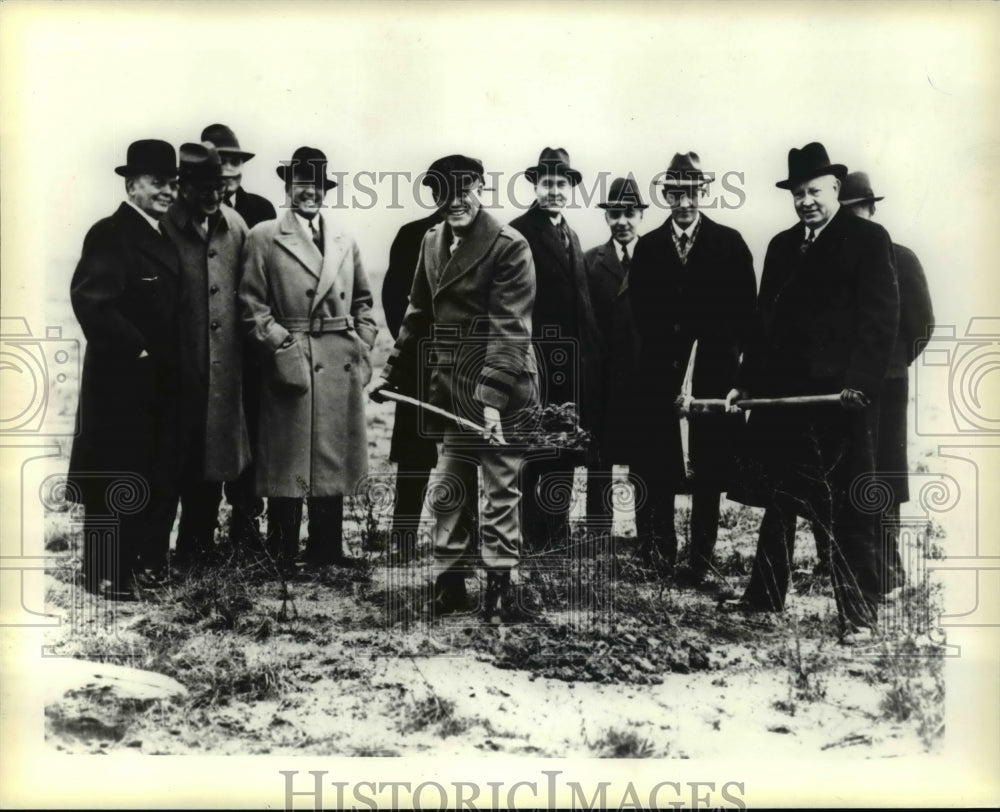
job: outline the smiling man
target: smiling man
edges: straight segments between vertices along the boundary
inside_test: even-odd
[[[749,446],[745,466],[746,501],[766,506],[750,581],[742,598],[723,604],[724,608],[745,611],[780,611],[784,606],[792,560],[796,517],[801,516],[831,531],[831,577],[844,641],[870,640],[876,617],[876,601],[880,595],[879,572],[880,547],[875,516],[858,501],[857,488],[874,479],[879,396],[896,339],[900,305],[891,242],[885,228],[842,210],[837,198],[847,167],[831,162],[822,143],[814,142],[788,153],[788,178],[775,185],[790,192],[800,222],[775,236],[768,246],[758,300],[757,324],[745,351],[738,386],[726,396],[730,402],[745,396],[770,397],[839,394],[839,405],[753,410],[747,425]]]
[[[485,176],[481,161],[458,154],[439,160],[432,188],[444,219],[424,234],[408,308],[379,385],[370,394],[378,402],[381,389],[397,389],[416,380],[422,366],[430,376],[426,386],[431,404],[483,425],[486,438],[449,422],[424,423],[439,433],[438,462],[428,487],[428,504],[434,518],[433,540],[436,571],[433,608],[436,615],[467,608],[465,578],[478,552],[488,573],[483,613],[489,622],[523,617],[511,576],[521,556],[518,477],[524,451],[513,443],[503,444],[537,400],[537,373],[530,341],[536,278],[528,244],[515,230],[496,221],[481,205],[479,194]],[[481,469],[485,502],[479,508],[477,467]],[[477,533],[476,516],[482,516]]]
[[[599,419],[596,414],[601,358],[600,339],[589,292],[585,260],[577,235],[567,222],[563,211],[571,201],[574,187],[583,179],[579,171],[571,167],[566,149],[546,147],[540,154],[537,164],[525,170],[525,178],[533,184],[536,198],[527,212],[509,223],[524,236],[530,246],[537,279],[537,290],[532,320],[533,336],[539,361],[542,405],[575,403],[582,427],[589,428]],[[587,462],[579,451],[547,451],[528,460],[523,469],[523,521],[526,545],[531,549],[564,548],[567,542],[574,468]]]
[[[735,383],[743,344],[752,320],[756,289],[751,253],[738,231],[709,219],[699,208],[715,175],[702,169],[696,152],[676,153],[664,175],[662,191],[671,213],[663,225],[641,238],[635,250],[629,285],[630,301],[641,343],[637,406],[631,423],[639,438],[633,469],[645,486],[647,500],[637,508],[637,531],[646,555],[672,573],[678,552],[673,510],[675,494],[692,490],[688,568],[676,575],[694,586],[712,586],[711,569],[718,528],[721,493],[729,488],[735,469],[735,449],[743,418],[737,415],[692,415],[688,421],[690,471],[685,469],[679,418],[669,407],[680,394],[693,347],[691,395],[697,398],[723,398]]]

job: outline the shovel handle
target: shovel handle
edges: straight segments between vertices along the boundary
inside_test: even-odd
[[[446,410],[407,395],[383,388],[379,394],[387,400],[408,404],[432,413],[449,420],[462,427],[481,435],[485,435],[486,431],[485,427],[467,419],[454,414]],[[506,441],[491,436],[490,441],[500,445],[507,445]]]

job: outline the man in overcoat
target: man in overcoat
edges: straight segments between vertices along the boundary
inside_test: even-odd
[[[568,153],[563,148],[544,148],[537,163],[525,170],[525,177],[534,187],[536,198],[527,212],[511,221],[510,225],[524,236],[531,250],[537,285],[532,322],[533,336],[539,365],[542,406],[576,403],[580,424],[588,429],[599,420],[597,414],[601,356],[600,340],[589,291],[585,261],[578,236],[567,222],[563,211],[571,200],[572,190],[583,179],[579,171],[571,167]],[[531,549],[562,548],[567,542],[574,469],[586,461],[578,451],[535,451],[524,465],[522,476],[522,521],[526,546]]]
[[[724,608],[745,611],[781,611],[787,592],[797,514],[832,529],[831,575],[844,642],[871,639],[879,590],[876,521],[851,491],[874,476],[879,397],[896,339],[900,306],[890,238],[882,227],[842,211],[837,197],[847,168],[831,162],[822,144],[814,142],[788,153],[789,175],[776,186],[790,190],[800,222],[772,238],[767,251],[758,301],[757,324],[744,353],[738,386],[726,398],[731,403],[747,395],[765,397],[839,394],[838,404],[752,410],[747,426],[748,451],[743,472],[746,490],[767,505],[749,584],[742,598],[723,604]]]
[[[177,327],[180,268],[176,250],[160,231],[161,221],[177,194],[175,148],[161,140],[142,140],[129,145],[126,163],[114,171],[124,178],[127,198],[111,216],[100,221],[89,230],[71,285],[71,303],[87,340],[78,410],[78,434],[74,440],[69,469],[68,492],[84,505],[83,579],[86,589],[97,594],[104,580],[110,582],[104,594],[112,599],[128,599],[134,577],[144,583],[166,564],[170,527],[161,517],[171,470],[170,453],[176,442],[174,400],[178,342]]]
[[[397,464],[394,512],[390,534],[390,555],[400,561],[410,560],[414,553],[424,494],[430,473],[437,461],[437,445],[435,439],[421,432],[417,407],[404,403],[396,403],[389,459]],[[399,332],[408,303],[423,238],[429,229],[443,220],[440,209],[436,207],[434,213],[401,226],[390,248],[389,265],[384,278],[381,294],[387,326],[394,339],[398,338]],[[432,190],[436,200],[440,198],[442,167],[448,168],[455,156],[448,156],[432,163],[421,183]],[[401,390],[416,392],[418,380],[400,383]],[[426,400],[426,391],[420,391],[417,396]],[[418,376],[417,369],[408,370]]]
[[[676,563],[678,541],[674,525],[674,496],[691,488],[692,499],[688,577],[698,586],[710,571],[717,534],[721,493],[729,487],[734,473],[736,441],[743,422],[739,415],[693,415],[688,419],[690,472],[685,469],[679,416],[671,408],[680,391],[694,346],[691,393],[694,398],[724,398],[736,382],[740,355],[755,309],[756,283],[750,251],[738,231],[711,220],[699,207],[715,175],[702,169],[697,153],[676,153],[664,175],[663,194],[672,212],[663,225],[641,238],[636,246],[629,282],[630,301],[641,344],[634,426],[640,440],[633,468],[645,486],[646,500],[637,509],[637,531],[646,552],[672,572]]]
[[[907,247],[893,243],[893,247],[899,292],[899,329],[879,398],[878,444],[876,450],[876,462],[879,478],[890,491],[890,503],[884,514],[882,561],[880,582],[883,591],[888,592],[904,585],[905,577],[899,550],[900,505],[909,501],[907,439],[907,410],[909,399],[909,367],[923,350],[932,333],[935,322],[926,276],[916,255]],[[852,172],[845,177],[840,194],[841,205],[852,215],[871,220],[876,212],[875,203],[885,198],[874,194],[868,175],[863,172]]]
[[[439,191],[444,219],[424,236],[408,308],[396,343],[372,397],[378,401],[381,392],[413,380],[413,367],[424,364],[430,372],[428,391],[430,403],[483,426],[485,437],[449,422],[430,422],[431,429],[440,432],[438,461],[428,489],[428,505],[434,517],[434,551],[437,574],[434,587],[434,611],[441,614],[466,607],[465,575],[478,552],[488,573],[484,609],[487,619],[514,618],[520,610],[510,573],[520,561],[521,548],[519,471],[524,452],[513,440],[537,401],[537,371],[531,344],[531,314],[536,289],[529,245],[517,231],[496,221],[481,205],[478,195],[485,175],[481,161],[456,154],[441,169],[446,185]],[[479,510],[477,467],[481,469],[485,497],[477,534],[476,516]]]
[[[223,186],[220,155],[210,143],[187,143],[180,149],[180,196],[164,218],[164,229],[181,257],[182,281],[180,320],[182,357],[181,373],[182,437],[177,450],[181,459],[181,473],[173,503],[180,500],[181,514],[176,547],[176,562],[181,565],[202,563],[212,553],[223,484],[236,480],[249,462],[250,452],[243,408],[242,375],[245,339],[240,328],[236,294],[240,276],[242,253],[247,231],[244,221],[232,208],[221,205]],[[250,523],[253,506],[245,499],[232,504],[237,523]]]
[[[633,424],[635,407],[635,392],[639,347],[628,291],[629,270],[639,236],[638,231],[647,205],[643,202],[636,182],[631,176],[614,179],[605,200],[600,204],[611,233],[610,240],[586,251],[585,258],[590,295],[603,351],[601,369],[603,373],[598,393],[600,423],[592,426],[594,444],[587,479],[587,508],[588,526],[611,528],[613,517],[612,468],[614,464],[632,465],[636,445]],[[636,485],[635,500],[644,499],[640,488]]]
[[[256,225],[248,237],[240,295],[243,323],[263,361],[256,457],[257,493],[269,498],[268,543],[283,565],[290,566],[297,558],[303,499],[308,499],[309,524],[304,563],[311,566],[342,565],[350,562],[343,548],[343,496],[352,493],[367,472],[368,451],[363,392],[372,375],[370,352],[378,332],[372,313],[372,294],[355,240],[323,208],[324,197],[337,183],[327,176],[327,158],[321,150],[304,145],[276,169],[285,186],[287,207],[279,218]]]
[[[254,153],[243,150],[232,128],[217,122],[202,130],[201,141],[213,144],[220,156],[224,186],[223,201],[241,216],[249,230],[261,222],[276,218],[274,206],[264,197],[246,191],[242,183],[243,165],[254,157]],[[254,550],[261,536],[257,518],[264,513],[264,500],[255,494],[255,468],[252,457],[250,463],[237,480],[226,484],[224,489],[231,506],[246,505],[249,510],[234,510],[229,530],[230,542],[236,546]],[[253,352],[245,352],[243,356],[243,399],[250,444],[254,447],[258,416],[259,392],[261,377],[258,356]]]

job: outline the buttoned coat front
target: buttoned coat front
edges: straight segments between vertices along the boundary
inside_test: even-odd
[[[350,495],[366,473],[368,452],[363,392],[372,375],[370,352],[378,330],[371,312],[372,294],[355,241],[324,212],[316,216],[322,217],[323,251],[322,255],[290,208],[278,218],[255,226],[248,237],[240,295],[244,325],[262,358],[262,384],[260,392],[260,417],[255,462],[257,492],[263,496],[292,497]],[[305,391],[292,391],[282,385],[282,353],[300,365]],[[291,347],[278,350],[290,335],[295,340]]]
[[[244,221],[233,209],[223,206],[207,234],[196,225],[187,209],[179,202],[171,206],[163,222],[164,231],[174,244],[181,259],[182,286],[179,312],[181,337],[181,397],[185,431],[202,431],[204,440],[204,476],[207,481],[224,482],[236,479],[249,462],[250,450],[242,399],[242,375],[245,340],[239,321],[237,294],[243,249],[247,231]]]

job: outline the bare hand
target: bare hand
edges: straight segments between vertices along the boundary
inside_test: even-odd
[[[860,410],[866,408],[871,402],[864,393],[859,390],[845,388],[840,394],[841,405],[845,408],[853,410]]]
[[[483,412],[484,434],[484,439],[501,444],[505,442],[502,431],[500,413],[495,407],[485,406]]]
[[[675,399],[674,404],[675,410],[679,416],[686,416],[690,411],[690,406],[694,399],[689,395],[685,395],[681,394]]]
[[[374,402],[380,404],[386,402],[387,399],[382,394],[383,390],[391,390],[391,388],[386,380],[383,378],[378,381],[375,386],[369,392],[369,398]]]
[[[743,409],[735,402],[747,399],[748,395],[745,391],[737,388],[734,388],[730,390],[725,399],[726,403],[726,413],[740,413]]]

